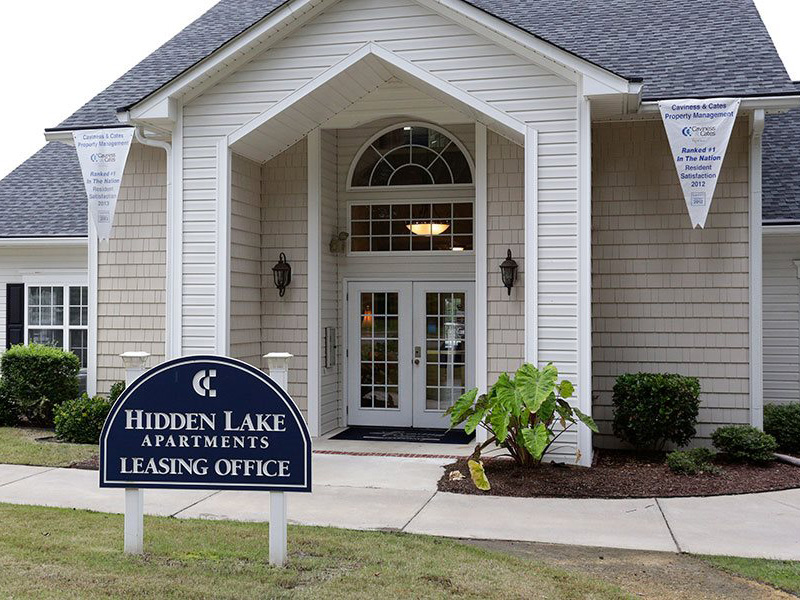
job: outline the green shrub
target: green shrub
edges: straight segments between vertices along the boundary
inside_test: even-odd
[[[11,399],[4,381],[0,378],[0,427],[17,425],[18,420],[18,409]]]
[[[126,388],[126,385],[124,381],[118,381],[111,385],[108,399],[109,403],[113,405]]]
[[[719,450],[725,453],[735,460],[753,463],[764,463],[773,460],[777,444],[774,437],[750,425],[731,425],[718,428],[712,435],[713,445]]]
[[[82,396],[65,402],[55,408],[55,431],[58,438],[64,441],[75,443],[94,444],[98,443],[103,426],[110,409],[111,405],[107,399],[101,396],[89,397],[85,392]]]
[[[20,416],[26,419],[31,425],[49,427],[53,422],[53,408],[67,400],[77,397],[79,393],[79,378],[80,362],[77,356],[54,347],[37,344],[15,346],[5,352],[0,359],[0,367],[12,401],[18,406]]]
[[[668,466],[673,472],[681,474],[692,475],[708,472],[712,473],[718,471],[711,463],[715,455],[712,450],[705,448],[695,448],[690,450],[680,451],[674,451],[668,454],[666,461]]]
[[[774,404],[769,404],[764,407],[764,431],[774,437],[780,450],[792,453],[800,452],[800,403],[796,403],[778,405]]]
[[[614,433],[637,448],[662,450],[668,441],[680,446],[685,445],[695,434],[700,402],[700,384],[697,378],[674,374],[639,373],[622,375],[617,378],[613,392],[614,415],[613,424]]]
[[[596,433],[597,428],[592,418],[570,405],[567,401],[574,391],[573,385],[565,380],[558,383],[558,371],[551,363],[540,370],[530,364],[523,364],[512,378],[503,373],[487,394],[479,395],[476,387],[469,391],[445,412],[450,416],[452,428],[465,422],[465,432],[471,434],[480,424],[489,431],[487,442],[477,445],[468,462],[473,481],[479,489],[486,490],[490,487],[480,459],[481,450],[495,443],[506,450],[518,465],[531,467],[539,464],[547,450],[563,432],[580,421]],[[555,431],[557,423],[559,431]]]

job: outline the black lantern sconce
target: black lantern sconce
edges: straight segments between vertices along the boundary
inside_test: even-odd
[[[518,267],[517,263],[513,260],[511,251],[509,248],[507,252],[507,257],[500,265],[502,281],[508,292],[509,297],[514,284]]]
[[[286,260],[286,255],[282,252],[280,253],[279,262],[272,268],[275,286],[278,288],[280,297],[284,296],[286,287],[290,286],[291,280],[291,266]]]

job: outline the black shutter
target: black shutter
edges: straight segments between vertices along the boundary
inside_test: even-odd
[[[10,348],[11,346],[24,343],[24,292],[25,288],[24,284],[7,284],[6,311],[6,348]]]

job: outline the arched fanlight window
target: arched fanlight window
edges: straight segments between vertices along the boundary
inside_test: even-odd
[[[350,186],[354,188],[377,187],[471,184],[473,180],[471,163],[463,145],[441,129],[426,124],[407,124],[382,131],[373,138],[361,149],[351,169]]]

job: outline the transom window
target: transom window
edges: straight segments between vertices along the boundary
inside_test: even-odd
[[[443,131],[429,126],[415,125],[405,125],[380,134],[366,145],[359,154],[354,165],[350,184],[352,188],[468,184],[473,182],[471,166],[463,146]]]
[[[355,204],[350,207],[351,252],[446,251],[468,251],[473,249],[473,204],[469,202],[419,202],[415,203],[371,204]]]
[[[77,355],[83,368],[87,367],[88,351],[88,288],[84,286],[43,285],[43,286],[27,286],[27,342],[50,345],[67,350]]]

